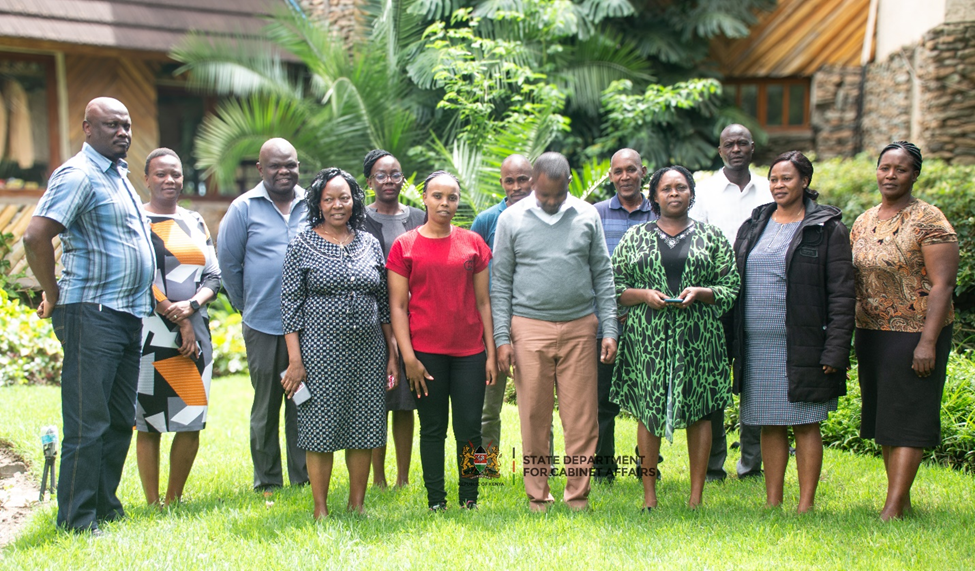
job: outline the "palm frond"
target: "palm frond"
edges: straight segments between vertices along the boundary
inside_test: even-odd
[[[300,59],[308,68],[312,76],[317,76],[328,82],[347,73],[350,66],[348,53],[342,41],[328,28],[327,24],[311,22],[306,18],[292,11],[281,11],[269,20],[264,32],[272,42]]]
[[[604,186],[609,179],[610,165],[610,160],[604,160],[600,161],[592,159],[588,162],[583,164],[582,170],[572,169],[572,178],[569,185],[569,190],[572,195],[588,201],[595,196],[601,198],[602,190]]]
[[[748,26],[737,17],[720,11],[713,11],[700,9],[694,11],[684,33],[684,41],[690,41],[695,35],[701,38],[711,38],[721,35],[731,38],[740,38],[748,35]]]
[[[654,30],[641,35],[636,42],[637,53],[646,58],[654,58],[668,64],[687,64],[689,59],[686,47],[681,45],[671,31],[661,32]]]
[[[273,95],[254,95],[248,98],[224,100],[215,113],[206,117],[196,137],[197,168],[205,169],[207,176],[213,175],[220,188],[231,188],[237,175],[238,166],[245,159],[257,160],[260,148],[267,139],[274,137],[286,138],[299,149],[307,149],[313,145],[302,135],[302,127],[308,117],[308,110],[304,105],[291,99],[277,97]],[[303,159],[303,153],[299,151],[299,158]]]
[[[408,8],[411,13],[427,21],[440,20],[445,20],[465,3],[460,0],[413,0]]]
[[[577,111],[592,117],[599,116],[602,92],[614,81],[621,79],[629,79],[638,84],[642,85],[654,80],[646,59],[641,57],[632,43],[625,41],[619,36],[606,32],[579,43],[577,47],[558,63],[559,71],[553,77],[561,87],[570,92],[568,107],[570,111]]]
[[[581,5],[581,9],[594,24],[598,24],[605,19],[610,18],[622,18],[634,15],[637,12],[629,0],[584,0]]]
[[[227,40],[211,38],[196,32],[187,35],[171,50],[170,57],[184,64],[173,73],[178,74],[188,72],[188,86],[192,89],[224,95],[247,96],[256,93],[299,96],[300,88],[292,84],[284,65],[273,44],[241,37]]]

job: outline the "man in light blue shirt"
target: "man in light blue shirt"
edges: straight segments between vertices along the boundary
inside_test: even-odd
[[[242,311],[243,330],[251,381],[255,394],[250,417],[250,444],[254,470],[254,489],[267,492],[283,485],[279,431],[280,406],[285,401],[285,424],[289,483],[294,486],[308,483],[305,453],[297,448],[297,410],[292,400],[285,400],[280,375],[288,367],[288,353],[284,338],[281,314],[281,286],[283,262],[289,241],[307,227],[307,208],[304,189],[298,186],[299,166],[295,149],[286,139],[274,138],[265,142],[261,149],[257,166],[263,182],[234,200],[220,224],[217,246],[224,287],[234,307]]]
[[[142,213],[139,199],[127,178],[127,163],[123,160],[131,143],[131,121],[126,107],[114,98],[94,98],[86,108],[83,126],[85,138],[82,151],[55,170],[23,236],[27,260],[44,293],[38,312],[41,318],[51,317],[54,330],[64,350],[61,384],[63,427],[62,456],[58,485],[58,525],[69,530],[100,535],[99,523],[123,518],[125,512],[116,494],[131,439],[141,356],[142,318],[152,311],[151,285],[156,264],[147,220]],[[52,239],[61,235],[63,272],[59,282],[55,277],[55,254]]]

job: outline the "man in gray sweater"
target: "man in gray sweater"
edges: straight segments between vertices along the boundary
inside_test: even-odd
[[[532,194],[504,211],[499,218],[495,236],[491,297],[499,365],[503,370],[515,364],[519,373],[515,376],[522,439],[524,483],[532,511],[544,511],[553,500],[548,483],[550,465],[555,465],[555,474],[567,476],[563,502],[572,509],[587,509],[593,457],[598,437],[597,414],[596,354],[602,363],[613,363],[617,348],[616,306],[612,269],[599,215],[593,206],[567,193],[570,174],[568,162],[560,153],[542,154],[534,163]],[[554,404],[553,394],[557,394],[565,439],[565,456],[550,458],[548,436]],[[600,348],[595,343],[598,322],[605,323]]]

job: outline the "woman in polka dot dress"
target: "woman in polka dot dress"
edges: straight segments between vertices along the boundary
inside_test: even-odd
[[[362,512],[372,449],[385,444],[387,432],[385,392],[398,383],[398,359],[392,342],[383,252],[377,239],[362,230],[364,215],[364,193],[350,174],[333,167],[319,171],[306,196],[310,229],[296,236],[288,246],[282,274],[282,315],[290,363],[281,380],[289,399],[296,395],[304,381],[311,398],[298,404],[298,446],[305,450],[316,519],[328,516],[327,501],[334,451],[345,449],[350,486],[347,510]]]

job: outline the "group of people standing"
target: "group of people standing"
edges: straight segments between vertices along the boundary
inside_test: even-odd
[[[437,170],[422,183],[425,213],[398,201],[405,177],[397,158],[379,149],[366,155],[362,171],[377,200],[370,205],[354,176],[334,167],[318,172],[307,191],[300,186],[297,152],[286,140],[270,139],[260,149],[260,184],[235,200],[221,223],[216,249],[201,216],[177,206],[183,176],[178,156],[166,148],[151,152],[144,168],[151,201],[141,206],[125,175],[132,124],[121,102],[99,97],[86,108],[84,149],[54,173],[24,237],[29,262],[45,294],[38,314],[52,318],[65,353],[62,387],[64,442],[58,494],[59,526],[98,533],[98,524],[125,514],[115,494],[134,424],[140,475],[149,504],[179,501],[206,422],[212,355],[206,307],[222,286],[243,316],[243,332],[254,392],[250,429],[255,489],[268,492],[283,485],[278,422],[284,405],[289,483],[310,486],[316,519],[326,515],[334,452],[344,449],[350,484],[348,510],[362,511],[371,466],[375,485],[385,486],[385,449],[390,411],[397,469],[396,486],[408,485],[416,409],[423,476],[430,511],[446,510],[445,449],[448,422],[453,421],[460,507],[477,509],[480,471],[470,459],[497,453],[505,382],[510,375],[517,389],[525,489],[531,511],[544,511],[555,501],[548,486],[556,462],[567,479],[562,501],[571,509],[587,509],[591,478],[608,483],[617,476],[614,420],[621,407],[636,416],[644,511],[656,509],[660,441],[686,428],[690,465],[690,507],[702,503],[705,481],[725,478],[724,412],[734,391],[741,394],[741,478],[764,473],[768,506],[781,505],[791,426],[795,439],[800,491],[798,511],[812,510],[824,454],[819,426],[844,394],[853,329],[863,395],[862,436],[882,444],[889,485],[882,518],[900,517],[910,509],[910,490],[924,450],[940,440],[939,407],[951,337],[951,296],[958,264],[957,236],[940,211],[910,194],[921,169],[921,153],[912,143],[895,142],[881,152],[876,171],[882,203],[860,216],[850,234],[835,207],[818,204],[810,161],[796,150],[777,157],[766,179],[749,171],[754,145],[746,128],[733,124],[721,133],[719,152],[726,166],[698,188],[688,170],[673,165],[654,172],[644,196],[645,168],[637,151],[625,148],[613,155],[609,177],[617,193],[594,206],[569,194],[570,164],[559,153],[507,157],[499,173],[505,199],[477,217],[470,231],[452,225],[462,194],[456,177]],[[159,436],[174,431],[167,494],[159,498]],[[555,396],[566,442],[564,455],[553,455],[551,427]],[[61,234],[64,273],[55,281],[53,239]]]

